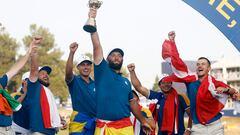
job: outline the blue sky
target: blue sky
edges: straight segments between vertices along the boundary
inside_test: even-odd
[[[136,71],[144,86],[151,87],[154,81],[155,76],[161,72],[161,62],[163,61],[161,57],[161,46],[169,31],[176,30],[176,41],[181,57],[186,60],[194,60],[201,56],[205,56],[212,60],[217,60],[223,57],[235,57],[240,55],[237,50],[218,29],[205,18],[181,0],[167,0],[163,1],[159,0],[125,0],[117,1],[103,0],[103,4],[98,11],[97,22],[97,26],[104,51],[105,57],[112,48],[119,47],[125,51],[124,66],[133,62],[136,66]],[[69,44],[76,41],[80,45],[76,55],[77,58],[82,54],[88,52],[92,52],[92,47],[90,37],[82,28],[87,19],[88,9],[87,5],[88,0],[14,0],[0,0],[1,5],[0,12],[0,22],[5,26],[7,31],[21,43],[22,38],[29,33],[29,27],[32,23],[48,28],[50,32],[54,34],[57,46],[64,52],[63,59],[66,60],[69,52]]]

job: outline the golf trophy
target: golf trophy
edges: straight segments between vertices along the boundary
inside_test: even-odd
[[[89,17],[86,23],[83,27],[83,28],[86,32],[93,33],[97,31],[96,27],[95,18],[93,18]],[[94,0],[89,0],[88,4],[89,8],[92,8],[96,10],[102,5],[102,1]]]

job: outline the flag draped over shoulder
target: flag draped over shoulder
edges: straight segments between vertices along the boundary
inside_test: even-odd
[[[179,100],[177,91],[174,89],[172,89],[168,95],[165,102],[163,112],[162,120],[162,124],[161,131],[167,131],[168,133],[168,135],[171,135],[175,130],[175,134],[177,134],[178,128],[178,116],[179,104]]]
[[[20,103],[10,96],[6,90],[2,89],[0,89],[0,114],[2,114],[6,116],[11,116],[12,114],[12,109],[13,111],[17,111],[23,106]]]
[[[42,115],[44,126],[46,128],[52,128],[61,127],[61,122],[60,117],[54,97],[49,88],[46,87],[42,85],[40,93],[40,103],[41,107]]]
[[[218,87],[228,87],[228,85],[227,85],[222,82],[218,81],[213,77],[209,75],[203,79],[199,88],[198,89],[196,100],[196,110],[197,116],[200,122],[200,123],[205,124],[210,120],[223,109],[228,97],[228,95],[224,94],[217,94],[216,89]],[[187,66],[180,57],[176,46],[175,42],[167,40],[165,40],[162,46],[162,55],[163,59],[170,63],[172,68],[173,74],[168,77],[166,77],[165,81],[182,82],[188,83],[193,82],[198,80],[198,78],[196,74],[189,73]]]

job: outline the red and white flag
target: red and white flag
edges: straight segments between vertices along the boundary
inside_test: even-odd
[[[196,100],[196,110],[197,116],[200,122],[200,123],[205,124],[215,116],[223,109],[228,97],[228,95],[224,94],[218,94],[216,90],[217,87],[228,87],[228,85],[227,85],[222,82],[218,81],[213,77],[209,75],[203,79],[199,88],[198,89]],[[164,60],[170,63],[173,72],[174,73],[165,79],[166,81],[181,82],[188,83],[193,82],[198,80],[198,76],[194,73],[190,73],[187,66],[180,57],[176,46],[175,42],[169,41],[170,40],[165,40],[162,46],[162,56]],[[192,95],[187,95],[190,96]]]

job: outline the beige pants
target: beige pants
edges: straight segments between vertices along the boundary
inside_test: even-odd
[[[218,120],[216,121],[215,121],[209,124],[204,125],[200,124],[193,124],[192,128],[192,132],[191,135],[224,135],[224,127],[221,122],[222,121]]]
[[[11,126],[7,126],[9,127],[0,127],[0,135],[15,135],[14,131],[12,130]]]

